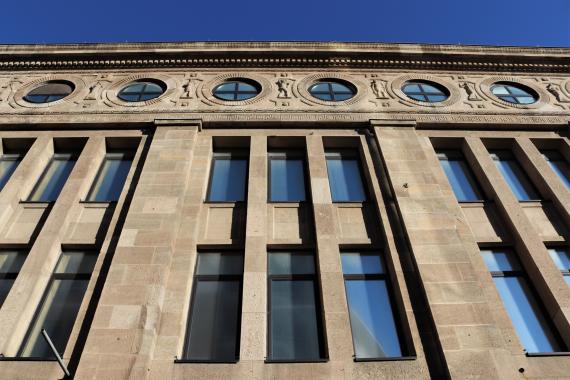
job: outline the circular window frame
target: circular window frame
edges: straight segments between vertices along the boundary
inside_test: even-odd
[[[203,98],[213,104],[228,106],[243,106],[255,103],[260,101],[268,96],[271,86],[268,80],[262,77],[248,73],[238,72],[233,72],[216,76],[201,86],[201,91]],[[213,93],[214,89],[225,82],[233,80],[245,82],[259,88],[259,93],[255,96],[251,98],[243,100],[225,100],[217,98]]]
[[[456,84],[446,79],[429,75],[417,74],[411,74],[407,75],[401,76],[393,80],[389,88],[395,96],[408,105],[435,108],[448,107],[456,103],[460,98],[460,94],[459,89]],[[448,98],[439,102],[429,102],[416,100],[408,96],[402,89],[406,82],[412,82],[414,81],[432,83],[448,92]]]
[[[337,107],[341,106],[352,105],[362,100],[366,93],[367,89],[366,85],[362,82],[346,75],[334,73],[321,73],[307,76],[298,82],[296,88],[298,94],[305,100],[313,104]],[[355,92],[354,96],[348,99],[339,101],[334,101],[322,100],[315,97],[309,92],[309,88],[318,82],[328,81],[327,80],[342,82],[346,82],[350,86],[354,87]]]
[[[13,99],[17,105],[28,108],[42,108],[51,107],[67,103],[76,98],[83,92],[86,96],[87,87],[84,81],[80,77],[56,75],[49,76],[38,78],[26,83],[15,92]],[[63,98],[55,101],[44,103],[34,103],[26,101],[24,98],[28,93],[39,87],[43,84],[51,81],[69,82],[73,87],[72,92]]]
[[[333,78],[326,78],[324,79],[318,80],[314,82],[308,86],[307,91],[313,98],[323,101],[336,103],[349,100],[355,97],[358,93],[358,89],[350,82],[341,79]],[[350,91],[351,95],[349,98],[342,100],[330,100],[322,99],[317,96],[313,93],[311,89],[316,86],[322,84],[335,84],[342,85]],[[330,95],[334,94],[333,90],[329,87],[330,91],[333,91],[328,93]]]
[[[150,73],[140,73],[142,74],[133,75],[123,78],[116,82],[106,89],[104,90],[103,99],[105,99],[116,105],[128,107],[141,107],[153,105],[162,102],[176,90],[176,84],[174,79],[160,74]],[[155,83],[162,82],[165,89],[161,95],[155,98],[143,101],[133,102],[126,101],[119,98],[118,95],[120,91],[132,82],[141,81],[146,81],[144,80]]]
[[[212,92],[212,96],[218,100],[224,102],[237,102],[251,100],[255,98],[261,94],[262,88],[261,84],[257,81],[246,78],[228,78],[214,86],[213,85]],[[217,88],[228,83],[239,83],[248,85],[253,87],[258,91],[252,96],[246,99],[237,100],[231,99],[224,99],[216,95]]]
[[[480,92],[489,100],[499,106],[522,109],[534,109],[542,107],[548,102],[549,96],[545,90],[533,84],[526,80],[520,78],[508,76],[493,76],[480,81],[479,86]],[[527,87],[534,91],[537,96],[536,102],[529,104],[517,104],[505,101],[494,95],[491,90],[491,87],[498,82],[505,82],[524,87]]]

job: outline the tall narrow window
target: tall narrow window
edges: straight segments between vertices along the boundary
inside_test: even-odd
[[[91,276],[97,257],[96,252],[80,251],[63,251],[57,264],[45,293],[19,353],[21,357],[49,358],[54,356],[45,340],[41,335],[41,329],[45,328],[59,353],[64,352]]]
[[[112,202],[118,200],[123,188],[128,173],[132,164],[132,154],[122,153],[107,153],[97,175],[96,179],[91,189],[87,198],[88,201],[99,202]]]
[[[482,194],[468,165],[460,151],[454,150],[442,150],[437,152],[437,156],[458,201],[463,202],[478,201],[483,199]]]
[[[498,169],[501,173],[515,195],[519,201],[534,200],[541,199],[538,193],[527,176],[522,169],[520,165],[510,151],[502,150],[493,150],[495,151],[490,151],[491,157],[494,161]]]
[[[327,169],[331,194],[333,202],[362,202],[366,200],[366,195],[363,184],[361,173],[359,160],[355,152],[343,151],[328,151],[326,154]]]
[[[508,314],[514,326],[518,336],[527,353],[552,352],[561,351],[561,344],[557,338],[554,330],[544,311],[543,305],[541,305],[529,283],[526,274],[512,251],[504,249],[495,249],[491,250],[481,250],[483,258],[490,272]]]
[[[380,255],[375,253],[343,252],[341,256],[352,331],[356,359],[371,359],[393,357],[402,357],[402,352],[398,330],[393,310],[388,283],[388,279],[383,261]]]
[[[318,361],[325,358],[324,351],[322,325],[315,270],[314,254],[303,252],[268,252],[268,275],[269,301],[269,330],[270,335],[268,351],[268,361]]]
[[[560,269],[563,276],[567,284],[570,286],[570,251],[566,248],[559,247],[555,248],[549,248],[548,250],[551,257],[555,263],[558,268]]]
[[[18,154],[3,154],[0,158],[0,192],[8,181],[18,166],[22,159],[22,155]]]
[[[299,153],[295,152],[271,152],[269,155],[270,200],[272,202],[300,202],[305,201],[306,197],[305,183],[304,162],[303,156]]]
[[[247,152],[233,151],[235,152],[220,152],[214,153],[211,170],[209,187],[207,200],[211,202],[234,202],[245,201],[246,193],[246,186],[248,163]]]
[[[241,301],[243,266],[243,256],[240,252],[199,252],[195,274],[187,337],[184,354],[184,360],[200,362],[236,362],[239,356],[239,344],[241,313]]]
[[[553,171],[557,174],[560,179],[565,185],[568,190],[570,190],[570,168],[567,162],[564,158],[558,151],[552,150],[544,150],[540,152],[546,160]]]
[[[51,202],[57,200],[58,197],[77,160],[77,156],[73,154],[63,153],[55,153],[33,190],[28,200],[30,201],[43,202]]]
[[[0,250],[0,307],[2,306],[11,289],[27,256],[25,251],[15,250]]]

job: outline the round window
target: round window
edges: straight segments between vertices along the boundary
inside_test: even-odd
[[[444,87],[434,82],[426,81],[420,81],[414,80],[405,82],[402,87],[402,91],[410,98],[417,101],[427,102],[432,103],[437,102],[441,102],[449,98],[449,91]]]
[[[253,98],[259,94],[261,90],[261,86],[257,82],[243,79],[230,79],[216,86],[213,91],[213,95],[220,100],[231,101],[241,101]]]
[[[355,96],[357,91],[355,86],[348,82],[336,79],[332,80],[328,79],[323,79],[311,85],[308,90],[312,96],[318,99],[326,101],[342,101],[347,100]]]
[[[491,91],[495,96],[504,101],[509,103],[525,105],[535,103],[538,99],[538,94],[533,90],[525,86],[508,82],[497,82],[491,86]]]
[[[42,103],[48,103],[63,99],[67,96],[72,93],[75,87],[72,82],[61,80],[55,80],[51,81],[45,82],[31,90],[28,94],[23,97],[24,100],[31,103],[41,104]]]
[[[117,96],[120,99],[127,102],[138,102],[145,101],[157,98],[165,92],[166,86],[163,82],[156,80],[143,79],[141,80],[133,81],[120,90]]]

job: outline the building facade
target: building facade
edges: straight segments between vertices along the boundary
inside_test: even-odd
[[[60,379],[64,374],[41,332],[44,328],[74,379],[522,379],[570,378],[570,49],[349,43],[147,43],[135,44],[0,46],[0,379]]]

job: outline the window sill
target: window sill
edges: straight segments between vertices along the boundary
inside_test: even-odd
[[[244,201],[205,201],[202,203],[210,205],[236,205],[245,204],[248,202]]]
[[[403,356],[401,357],[393,357],[373,358],[354,358],[354,362],[374,362],[393,361],[408,361],[415,360],[418,358],[415,356]]]
[[[24,200],[20,200],[19,202],[20,204],[39,205],[51,205],[55,203],[55,201],[38,201]]]
[[[473,200],[471,201],[459,201],[457,202],[461,205],[478,205],[488,203],[491,201],[483,200]]]
[[[281,359],[283,360],[277,359],[266,359],[264,362],[268,364],[285,364],[290,363],[288,364],[293,364],[298,363],[296,364],[309,363],[325,363],[329,361],[329,359],[325,359],[305,360],[295,360]]]
[[[544,352],[528,353],[527,351],[526,356],[529,357],[547,357],[566,356],[570,356],[570,352],[568,351],[563,351],[561,352]]]
[[[57,359],[55,358],[32,357],[12,357],[0,356],[0,361],[14,361],[31,362],[29,361],[38,362],[57,362]]]
[[[176,359],[175,358],[174,363],[179,364],[236,364],[238,361],[238,359],[232,360],[203,360],[181,359]]]
[[[116,201],[96,201],[84,200],[80,200],[79,203],[82,204],[95,204],[106,205],[115,204],[118,202]]]

